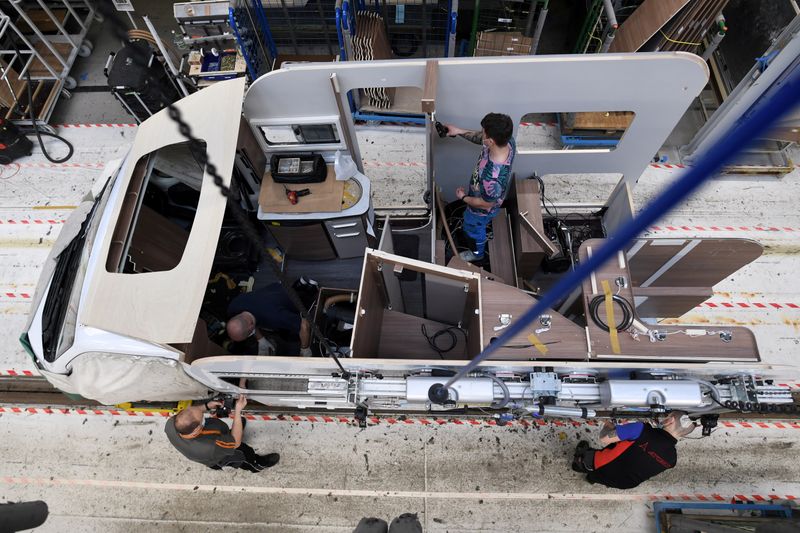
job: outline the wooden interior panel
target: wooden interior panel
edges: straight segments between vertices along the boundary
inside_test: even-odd
[[[527,339],[529,334],[542,327],[538,320],[532,324],[529,329],[511,339],[507,347],[501,348],[491,356],[492,360],[588,360],[588,348],[584,329],[550,308],[546,314],[551,315],[551,330],[536,335],[547,348],[547,353],[543,355]],[[481,286],[482,326],[484,345],[488,345],[493,337],[499,337],[505,330],[494,331],[493,327],[499,325],[499,315],[503,313],[513,314],[512,323],[536,302],[535,298],[516,288],[500,283],[482,280]]]
[[[457,339],[457,344],[453,349],[442,354],[442,357],[431,347],[422,332],[421,326],[425,326],[428,336],[432,336],[441,330],[450,327],[450,325],[390,310],[386,310],[383,315],[383,319],[380,331],[378,357],[392,359],[398,358],[407,359],[461,360],[468,359],[467,346],[464,335],[457,331],[453,331]],[[450,342],[450,336],[446,334],[437,340],[440,346],[447,346]]]
[[[525,213],[529,222],[543,232],[543,224],[541,212],[540,193],[538,181],[533,179],[514,179],[510,188],[513,192],[512,200],[517,206],[511,210],[511,224],[518,275],[524,279],[530,278],[535,274],[546,254],[544,250],[534,239],[529,231],[522,225],[526,224],[521,220],[520,213]]]
[[[701,243],[694,248],[654,282],[651,286],[671,286],[712,287],[727,278],[732,274],[761,256],[763,248],[760,244],[754,241],[742,239],[703,239]]]
[[[496,274],[500,279],[507,283],[512,284],[516,283],[516,278],[510,224],[508,214],[505,209],[500,209],[495,217],[492,221],[493,235],[493,239],[489,240],[488,245],[492,273]]]
[[[690,311],[713,295],[713,289],[709,287],[637,287],[633,286],[633,293],[636,303],[636,312],[639,317],[660,318],[679,317]]]
[[[175,348],[183,352],[182,362],[189,364],[201,358],[220,355],[226,355],[228,352],[208,338],[207,323],[202,319],[198,319],[192,339],[190,343],[179,343],[174,345]]]
[[[455,280],[429,273],[425,277],[425,303],[426,317],[439,322],[455,325],[462,319],[467,298],[467,293],[464,288],[466,282],[462,280]]]
[[[508,283],[505,279],[492,272],[490,272],[471,263],[465,261],[458,256],[452,256],[446,267],[462,270],[465,270],[477,273],[481,275],[482,279],[486,279],[492,281],[496,281],[502,283]]]
[[[279,244],[286,255],[294,259],[309,260],[328,260],[336,258],[336,253],[328,238],[326,231],[322,223],[317,223],[301,226],[282,225],[278,222],[269,222],[267,228]]]
[[[632,285],[639,286],[652,276],[657,270],[678,253],[684,246],[691,241],[688,239],[639,239],[639,241],[644,240],[645,244],[632,256],[629,256],[629,268]],[[687,283],[680,283],[681,286],[687,286]]]
[[[759,257],[763,251],[763,247],[755,241],[744,239],[703,239],[659,277],[650,284],[654,287],[712,287]],[[663,265],[669,261],[685,247],[697,239],[646,239],[646,244],[630,258],[630,267],[634,285],[640,285],[648,279]]]
[[[365,262],[360,286],[354,326],[351,342],[352,356],[360,358],[377,358],[381,334],[381,328],[386,304],[376,261],[367,255]]]
[[[638,340],[626,332],[619,332],[620,354],[614,354],[611,345],[610,334],[597,326],[589,316],[589,303],[593,297],[590,277],[582,282],[584,310],[587,316],[587,329],[590,337],[592,358],[607,360],[678,361],[693,361],[697,362],[716,361],[759,361],[760,359],[754,336],[751,331],[745,328],[733,328],[726,326],[703,325],[707,331],[730,331],[734,334],[732,341],[727,343],[721,341],[718,335],[708,335],[693,337],[677,332],[687,329],[683,325],[654,325],[649,327],[668,333],[667,340],[659,342],[650,342],[646,335],[640,335]],[[626,268],[620,268],[617,256],[594,272],[598,294],[602,293],[601,282],[607,279],[613,291],[618,292],[613,280],[619,276],[629,276]],[[588,249],[598,250],[606,241],[601,239],[592,239],[584,242],[579,249],[580,260],[585,261],[588,257]],[[633,294],[630,288],[619,290],[619,295],[633,304]],[[601,305],[598,314],[601,319],[606,320],[604,306]],[[617,322],[621,321],[621,316],[616,316]],[[620,308],[615,304],[615,312]]]
[[[635,52],[642,46],[654,35],[687,4],[690,0],[645,0],[619,27],[609,49],[610,53]]]
[[[265,153],[261,149],[255,136],[247,121],[242,117],[240,121],[239,131],[237,143],[237,150],[244,152],[252,165],[253,169],[257,176],[263,176],[266,170],[267,161]]]
[[[434,264],[441,266],[445,266],[445,241],[441,239],[435,239],[435,251]]]
[[[188,240],[189,233],[176,224],[147,206],[143,205],[140,210],[128,254],[135,265],[136,272],[158,272],[171,270],[179,264]]]

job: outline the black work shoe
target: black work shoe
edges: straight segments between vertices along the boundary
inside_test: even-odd
[[[280,459],[280,455],[277,453],[271,453],[264,456],[259,456],[258,465],[263,468],[268,468],[273,466],[277,464]]]
[[[576,447],[571,467],[575,471],[581,473],[586,473],[590,471],[584,463],[583,459],[586,451],[590,450],[590,444],[586,441],[580,441]]]

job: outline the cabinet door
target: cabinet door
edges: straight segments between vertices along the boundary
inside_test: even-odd
[[[303,260],[325,260],[334,259],[336,255],[329,242],[322,224],[316,223],[300,226],[285,226],[273,224],[267,224],[269,230],[289,258]]]
[[[325,221],[325,225],[327,229],[330,240],[334,247],[339,258],[350,258],[363,256],[368,243],[365,229],[362,217],[351,217]]]

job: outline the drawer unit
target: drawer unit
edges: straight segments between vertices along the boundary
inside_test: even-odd
[[[337,257],[342,258],[362,257],[368,244],[365,226],[362,217],[351,217],[345,218],[330,220],[324,222],[329,238],[336,252]]]

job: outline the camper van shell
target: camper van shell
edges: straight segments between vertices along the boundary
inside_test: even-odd
[[[238,198],[242,206],[252,203],[252,220],[273,232],[287,257],[317,258],[321,264],[359,256],[359,283],[350,345],[337,353],[345,373],[331,357],[229,355],[211,346],[201,312],[228,204],[206,168],[179,166],[196,156],[165,109],[141,124],[127,157],[107,164],[91,193],[67,221],[45,265],[22,340],[42,374],[61,390],[105,403],[182,400],[241,393],[268,406],[322,409],[440,410],[468,406],[524,410],[560,416],[587,416],[598,409],[685,410],[699,414],[723,409],[727,402],[791,404],[790,391],[771,382],[796,376],[796,369],[762,363],[753,332],[744,327],[663,325],[655,319],[679,316],[707,298],[713,285],[760,256],[760,244],[742,239],[639,238],[585,281],[572,298],[539,319],[453,387],[444,406],[431,401],[427,392],[478,354],[535,301],[529,262],[519,260],[535,242],[542,257],[552,255],[541,221],[538,184],[529,175],[618,174],[620,180],[603,202],[570,206],[592,217],[603,234],[583,241],[573,261],[587,257],[632,216],[635,183],[709,77],[705,61],[688,53],[411,60],[290,65],[257,79],[246,92],[243,78],[219,82],[176,103],[227,187],[242,160],[261,181],[261,188]],[[434,121],[476,126],[486,112],[501,111],[518,123],[526,113],[631,111],[636,115],[615,148],[537,151],[520,147],[514,165],[515,180],[494,237],[507,240],[507,259],[485,270],[451,259],[444,249],[443,215],[436,202],[453,201],[452,191],[466,180],[475,159],[475,146],[461,140],[438,138]],[[403,207],[373,203],[375,188],[386,187],[377,169],[364,168],[347,99],[371,87],[417,87],[426,119],[424,153],[417,154],[424,168],[414,200]],[[332,163],[337,151],[356,161],[360,198],[344,209],[301,214],[264,208],[270,158],[276,154],[314,151]],[[178,228],[145,201],[147,184],[155,180],[174,180],[198,193],[190,228]],[[603,320],[612,296],[623,298],[634,312],[627,330],[612,333],[574,310],[600,307]],[[291,240],[279,232],[298,220],[322,224],[329,238],[324,255],[311,241]],[[392,228],[415,227],[427,252],[414,259],[393,253]],[[453,349],[439,354],[420,333],[421,324],[430,330],[459,328]],[[418,276],[424,312],[404,308],[408,288],[397,280],[404,271]],[[320,126],[322,138],[270,139],[273,131]]]

